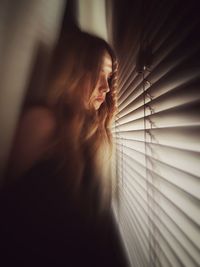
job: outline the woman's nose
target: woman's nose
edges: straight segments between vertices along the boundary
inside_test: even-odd
[[[100,91],[107,93],[110,91],[109,85],[107,79],[103,79],[103,82],[102,80],[99,90],[100,88]]]

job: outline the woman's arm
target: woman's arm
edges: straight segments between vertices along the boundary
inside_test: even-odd
[[[24,114],[19,122],[10,155],[8,163],[7,174],[8,178],[10,177],[14,179],[22,175],[32,167],[37,161],[41,160],[45,153],[47,148],[51,141],[56,127],[56,123],[55,118],[52,111],[44,107],[35,107],[30,109]]]

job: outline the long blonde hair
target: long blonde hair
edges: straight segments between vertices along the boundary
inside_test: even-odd
[[[58,128],[55,140],[55,144],[51,148],[51,154],[58,159],[58,172],[63,172],[63,175],[71,176],[73,186],[74,190],[79,192],[84,183],[89,196],[96,187],[98,189],[102,203],[108,203],[110,198],[111,183],[106,164],[111,156],[112,144],[112,138],[110,126],[115,114],[117,105],[117,61],[113,51],[104,40],[81,32],[77,34],[63,39],[58,45],[52,63],[48,88],[48,103],[54,111],[58,122]],[[97,111],[92,108],[88,109],[86,106],[87,101],[95,87],[97,83],[102,62],[104,52],[108,52],[112,60],[112,75],[109,81],[110,92],[107,93],[105,101]]]

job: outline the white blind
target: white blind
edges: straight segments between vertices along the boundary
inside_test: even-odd
[[[120,60],[119,103],[119,111],[114,129],[117,151],[116,167],[118,180],[115,199],[113,205],[116,218],[131,266],[137,267],[148,266],[200,266],[200,37],[200,17],[198,13],[197,1],[190,1],[184,4],[178,1],[143,1],[136,19],[130,17],[135,5],[128,5],[128,0],[125,7],[118,11],[118,15],[126,11],[125,19],[131,28],[124,33],[129,45],[127,50],[120,49],[120,45],[117,46]],[[140,34],[133,36],[131,31],[138,22],[142,24],[139,28]]]

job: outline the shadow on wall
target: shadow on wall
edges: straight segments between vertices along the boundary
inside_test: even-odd
[[[1,32],[0,45],[1,60],[0,73],[0,94],[0,123],[1,127],[0,138],[0,174],[1,178],[4,171],[14,133],[21,109],[22,105],[27,89],[27,85],[29,82],[29,87],[33,87],[30,84],[35,82],[29,80],[32,70],[32,66],[34,69],[34,63],[35,56],[42,55],[42,58],[40,62],[42,66],[40,69],[42,71],[41,75],[37,74],[38,76],[36,86],[39,86],[40,91],[44,73],[44,68],[46,67],[46,63],[41,63],[46,61],[46,48],[39,48],[45,43],[49,51],[53,48],[59,32],[60,25],[63,15],[65,4],[65,0],[57,1],[31,1],[27,2],[22,0],[15,2],[9,0],[0,2],[0,18]],[[43,52],[39,52],[39,50],[43,50]],[[29,89],[32,91],[35,89]]]

